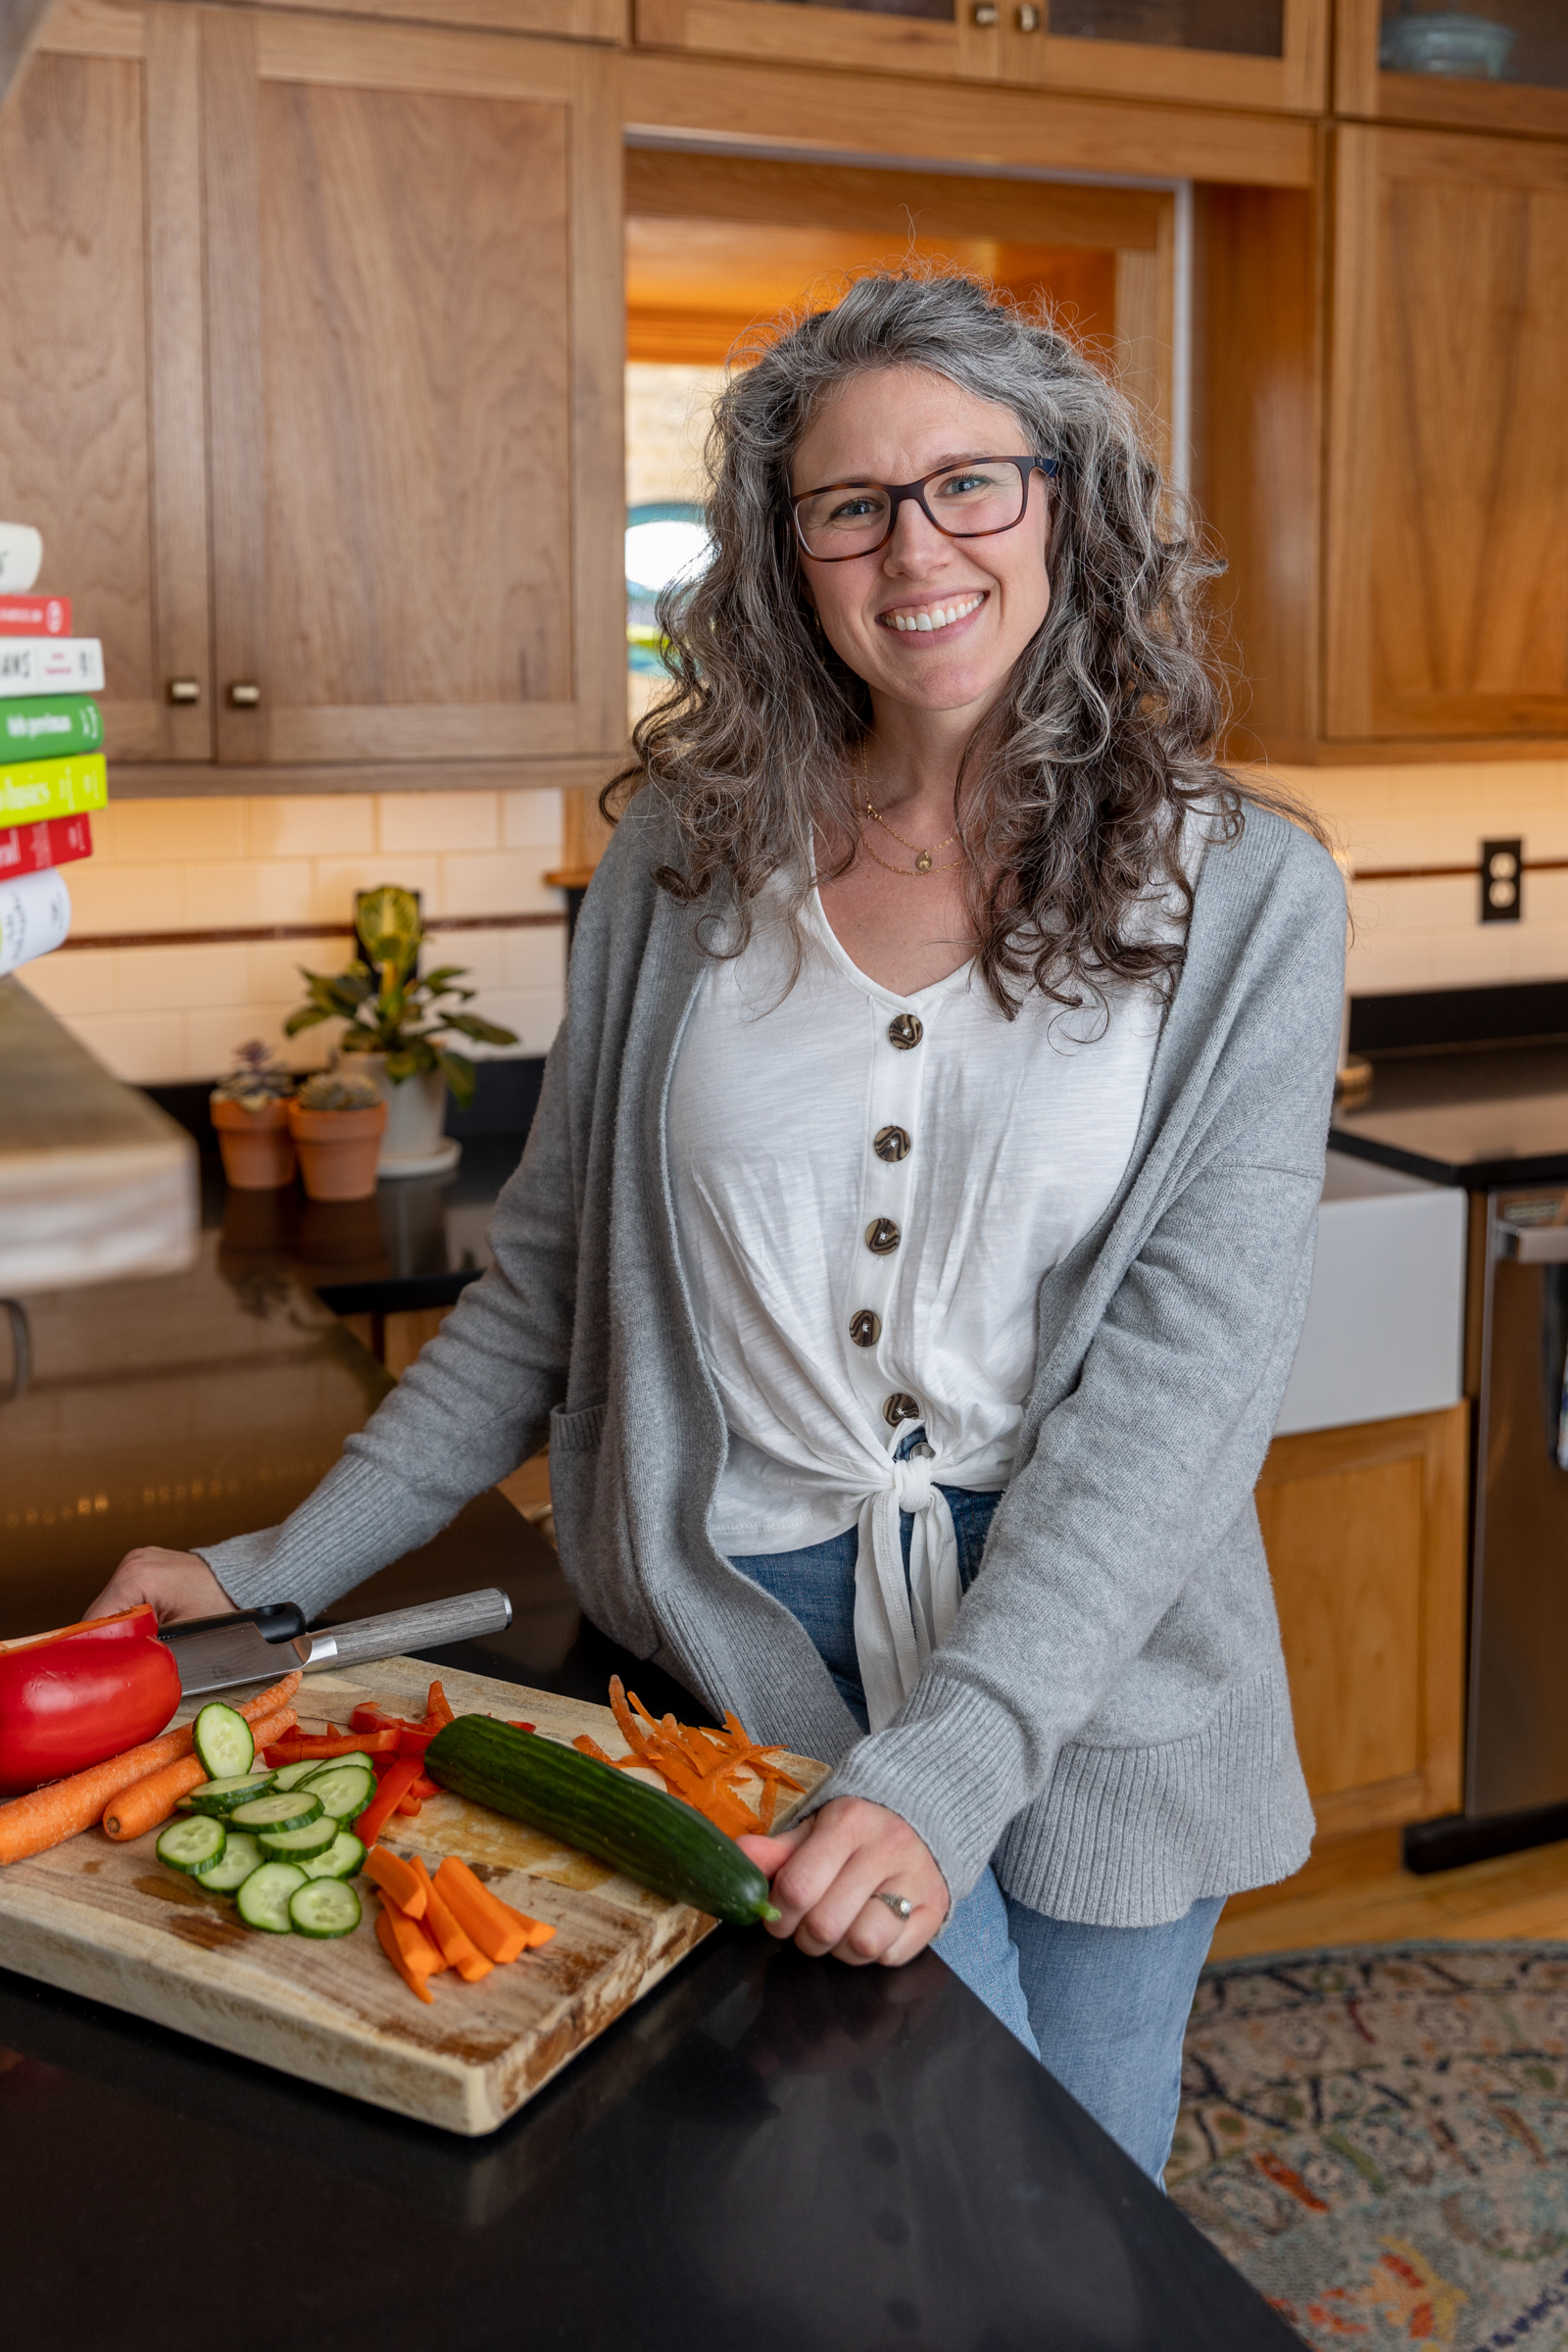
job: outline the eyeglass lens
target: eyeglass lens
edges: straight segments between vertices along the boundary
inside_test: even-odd
[[[1001,466],[971,463],[933,476],[925,484],[925,502],[940,528],[955,536],[977,536],[1013,527],[1022,514],[1029,475],[1011,462]],[[885,485],[867,483],[830,486],[815,492],[797,507],[801,535],[808,553],[830,560],[872,551],[888,537],[892,499]]]

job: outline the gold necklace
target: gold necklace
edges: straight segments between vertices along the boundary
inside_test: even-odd
[[[865,797],[866,815],[878,824],[915,858],[913,873],[893,866],[879,858],[862,833],[862,843],[868,854],[883,869],[906,878],[923,877],[934,871],[955,870],[967,860],[963,858],[936,866],[933,854],[958,838],[957,828],[947,837],[926,849],[919,849],[900,835]],[[858,762],[862,791],[864,786],[865,755],[863,742],[859,748]]]

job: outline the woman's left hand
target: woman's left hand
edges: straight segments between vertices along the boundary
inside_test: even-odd
[[[800,1949],[813,1957],[829,1953],[852,1965],[900,1966],[916,1956],[944,1925],[951,1904],[946,1881],[922,1838],[896,1812],[867,1800],[841,1797],[830,1801],[801,1826],[777,1837],[746,1836],[737,1842],[771,1881],[771,1898],[782,1916],[768,1928],[776,1937],[793,1936]],[[877,1897],[882,1892],[905,1896],[914,1908],[906,1921]]]

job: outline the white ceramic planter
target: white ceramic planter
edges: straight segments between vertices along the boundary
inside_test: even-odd
[[[386,1077],[384,1054],[358,1054],[344,1058],[344,1068],[372,1078],[387,1106],[387,1123],[381,1139],[378,1169],[395,1171],[400,1162],[427,1161],[442,1151],[447,1085],[440,1071],[419,1074],[395,1084]]]

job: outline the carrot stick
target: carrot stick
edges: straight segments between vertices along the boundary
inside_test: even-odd
[[[180,1797],[202,1785],[209,1777],[199,1758],[192,1755],[166,1766],[117,1794],[104,1809],[103,1826],[110,1838],[122,1842],[144,1834],[172,1816]],[[255,1726],[258,1747],[281,1737],[297,1720],[293,1708],[287,1708]]]
[[[426,1976],[444,1973],[449,1964],[422,1923],[413,1920],[396,1906],[384,1905],[381,1915],[391,1921],[393,1935],[409,1965]]]
[[[433,1878],[437,1890],[458,1922],[483,1955],[495,1962],[506,1963],[514,1960],[527,1944],[528,1936],[520,1915],[500,1904],[466,1865],[455,1856],[445,1857]]]
[[[424,1982],[425,1972],[418,1971],[407,1961],[398,1941],[393,1924],[394,1914],[383,1909],[378,1915],[375,1924],[375,1933],[384,1952],[399,1975],[419,1999],[428,2004],[434,2000]]]
[[[457,1920],[431,1879],[421,1857],[415,1856],[412,1867],[425,1900],[424,1924],[450,1965],[466,1983],[476,1983],[492,1972],[494,1964],[480,1952]]]
[[[427,1899],[425,1888],[417,1869],[383,1846],[376,1844],[369,1849],[363,1869],[390,1901],[416,1920],[423,1918]]]

